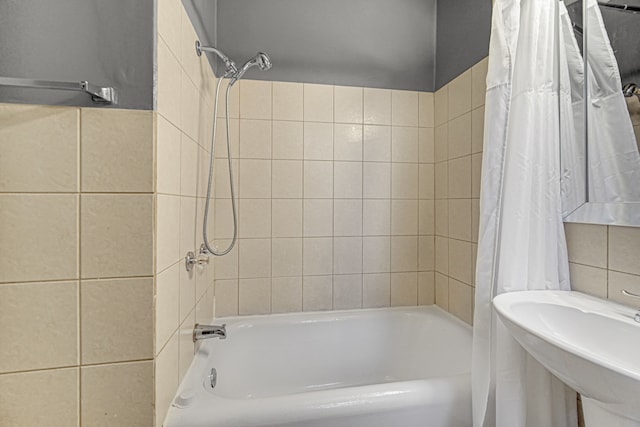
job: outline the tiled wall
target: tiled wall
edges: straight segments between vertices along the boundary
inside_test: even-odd
[[[232,90],[231,109],[232,154],[238,199],[239,242],[230,254],[216,260],[216,316],[424,304],[432,304],[434,296],[433,255],[433,94],[350,87],[243,80]],[[231,209],[224,133],[222,125],[217,140],[216,211],[215,236],[218,246],[226,247],[232,235]]]
[[[153,308],[154,241],[154,117],[153,112],[0,104],[0,326],[0,426],[78,426],[81,419],[84,426],[151,425],[153,421]]]
[[[198,57],[195,52],[196,35],[180,0],[159,0],[158,5],[158,28],[157,159],[157,253],[155,271],[157,275],[155,309],[155,425],[161,426],[172,398],[193,357],[194,346],[191,338],[194,322],[209,323],[213,316],[213,259],[207,267],[196,266],[190,274],[184,267],[184,257],[188,251],[197,251],[202,241],[203,208],[208,172],[213,113],[213,89],[216,81],[205,57]],[[210,218],[213,230],[213,214]]]
[[[473,311],[475,263],[477,247],[480,186],[483,140],[485,85],[487,62],[486,58],[462,74],[435,93],[435,256],[435,303],[471,324]]]

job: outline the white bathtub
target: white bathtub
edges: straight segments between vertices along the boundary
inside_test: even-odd
[[[167,415],[164,427],[205,427],[224,426],[245,427],[268,426],[392,426],[471,427],[470,367],[471,347],[471,328],[435,306],[423,307],[375,309],[228,318],[216,320],[216,324],[227,323],[227,340],[209,339],[202,342]],[[217,385],[212,389],[209,376],[212,367],[217,370]]]

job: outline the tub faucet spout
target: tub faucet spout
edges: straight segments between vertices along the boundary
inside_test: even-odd
[[[220,326],[212,325],[207,325],[195,324],[193,332],[193,341],[196,342],[196,341],[211,338],[215,338],[226,339],[227,334],[226,331],[226,323]]]

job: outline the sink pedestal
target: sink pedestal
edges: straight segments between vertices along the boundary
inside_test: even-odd
[[[621,415],[618,411],[614,412],[607,407],[608,405],[602,403],[602,402],[582,396],[582,401],[585,423],[585,427],[640,427],[640,422],[634,420]]]

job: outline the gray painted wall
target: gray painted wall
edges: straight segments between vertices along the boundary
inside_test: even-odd
[[[155,33],[155,0],[149,0],[13,0],[0,0],[0,76],[49,80],[74,81],[86,80],[96,85],[111,86],[117,89],[119,98],[118,108],[153,109]],[[92,106],[96,106],[87,94],[38,89],[10,88],[0,86],[0,102]]]
[[[491,0],[438,0],[437,20],[438,24],[437,33],[436,77],[435,86],[436,91],[473,65],[488,55],[489,41],[491,22],[491,10],[492,4]]]

